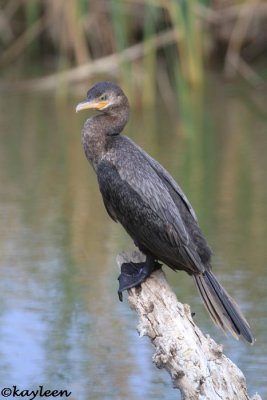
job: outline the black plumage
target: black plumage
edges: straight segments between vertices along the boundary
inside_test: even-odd
[[[101,112],[87,120],[82,133],[82,142],[86,156],[96,172],[100,189],[107,212],[114,221],[120,222],[142,252],[147,255],[147,266],[138,274],[132,276],[129,285],[123,288],[131,287],[141,282],[151,273],[151,260],[159,260],[175,270],[184,270],[193,277],[203,300],[214,322],[224,330],[228,330],[236,337],[242,335],[250,344],[254,340],[247,322],[236,304],[218,282],[211,270],[211,251],[199,227],[194,210],[180,187],[165,169],[131,140],[120,134],[128,120],[129,106],[127,98],[119,87],[112,82],[99,82],[88,91],[86,100],[78,105],[76,110],[93,109]]]

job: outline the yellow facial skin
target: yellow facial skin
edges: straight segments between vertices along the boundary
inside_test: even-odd
[[[79,111],[88,109],[101,110],[107,106],[109,102],[107,101],[90,101],[86,100],[78,104],[76,108],[76,112],[80,112]]]

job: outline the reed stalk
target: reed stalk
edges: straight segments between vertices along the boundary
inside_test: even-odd
[[[203,24],[212,25],[226,23],[231,30],[236,19],[237,25],[233,36],[229,35],[229,48],[227,61],[237,55],[239,62],[234,69],[248,80],[260,82],[256,74],[241,56],[242,46],[250,32],[250,25],[255,19],[267,22],[267,6],[264,0],[231,1],[230,6],[223,8],[218,12],[212,8],[213,0],[58,0],[2,0],[3,5],[0,11],[0,32],[2,20],[9,30],[8,39],[0,41],[0,66],[7,69],[16,63],[28,65],[49,64],[49,69],[57,73],[68,69],[80,67],[92,63],[95,78],[100,77],[110,78],[113,74],[102,63],[98,69],[94,67],[112,55],[119,60],[117,64],[116,76],[130,95],[136,92],[136,86],[140,95],[138,101],[143,104],[154,103],[160,91],[164,100],[173,99],[170,90],[178,97],[186,135],[194,135],[201,124],[203,86],[204,82],[204,45]],[[163,46],[151,45],[151,41],[156,41],[158,36],[171,29],[176,33],[176,40]],[[143,48],[142,57],[120,57],[136,44],[141,44]],[[239,16],[254,15],[244,20]],[[69,76],[68,72],[60,77]],[[217,6],[221,4],[218,0]]]

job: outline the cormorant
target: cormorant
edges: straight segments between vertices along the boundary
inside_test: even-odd
[[[194,210],[180,187],[168,172],[155,160],[131,140],[125,136],[120,135],[128,120],[129,112],[129,105],[128,100],[121,88],[112,82],[104,81],[96,84],[88,91],[86,100],[77,105],[76,111],[88,109],[97,110],[99,114],[86,120],[82,133],[82,142],[86,157],[93,167],[96,173],[99,186],[107,212],[115,222],[120,222],[141,252],[146,255],[146,262],[123,268],[119,278],[120,282],[119,293],[120,297],[123,290],[140,285],[158,265],[157,260],[161,261],[174,270],[184,270],[193,278],[206,307],[214,323],[225,331],[229,330],[237,339],[241,334],[250,344],[254,341],[249,325],[234,301],[219,283],[211,270],[211,251],[200,229]]]

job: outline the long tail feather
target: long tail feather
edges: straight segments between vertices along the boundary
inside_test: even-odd
[[[238,339],[241,334],[251,345],[254,341],[254,338],[252,334],[248,323],[236,303],[219,283],[214,275],[211,271],[207,271],[202,274],[194,275],[194,279],[204,303],[214,323],[225,331],[230,331],[233,336]]]

